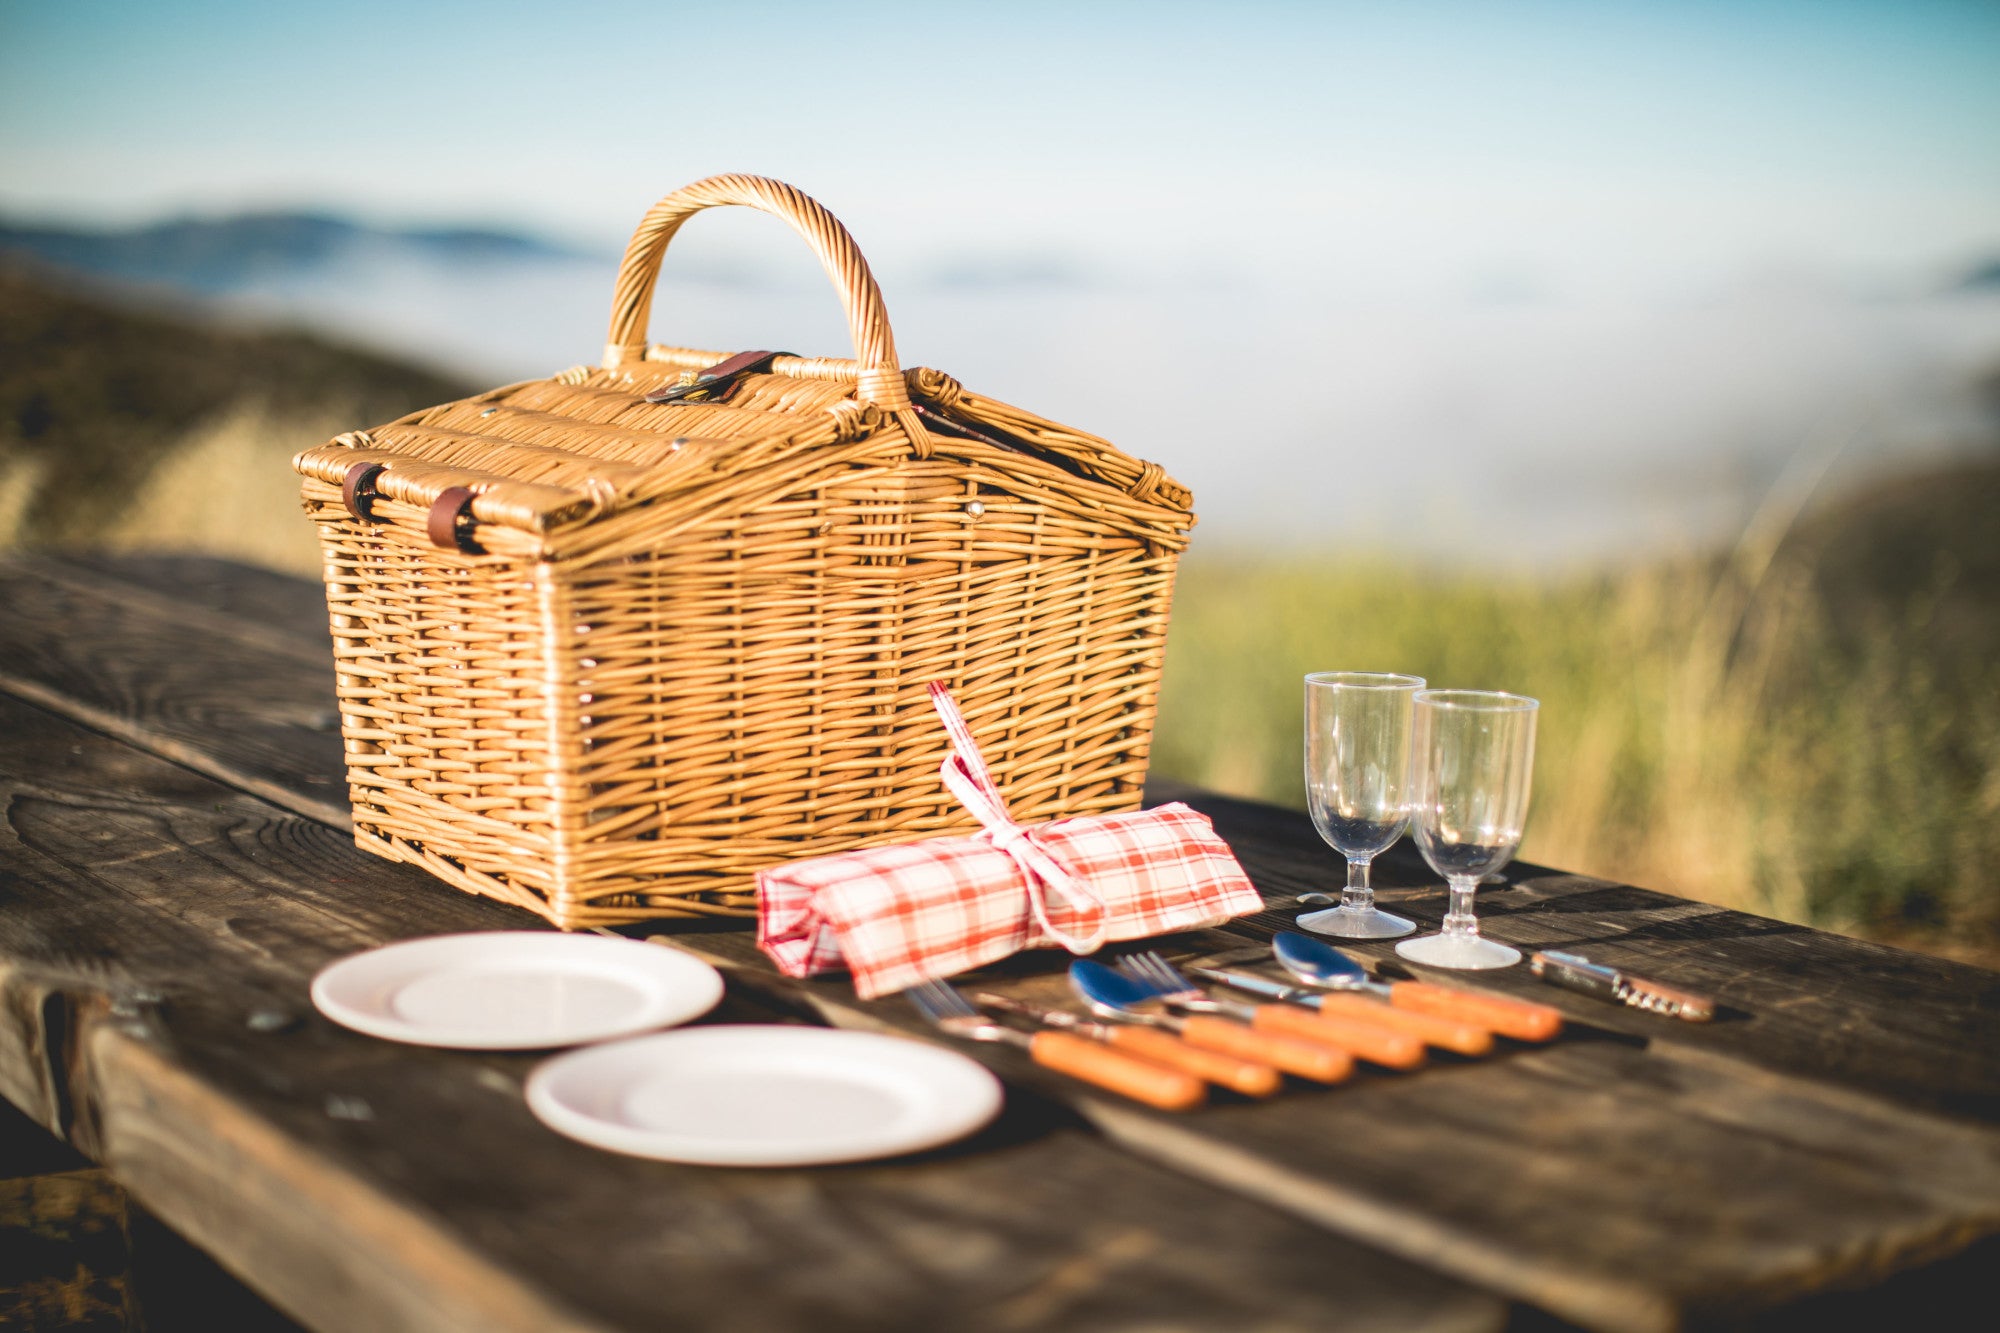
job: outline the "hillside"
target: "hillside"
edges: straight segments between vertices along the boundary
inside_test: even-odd
[[[1296,683],[1303,672],[1338,668],[1411,671],[1441,686],[1519,690],[1543,701],[1526,857],[1796,921],[2000,966],[2000,452],[1944,468],[1875,481],[1819,505],[1773,545],[1570,578],[1537,580],[1466,571],[1447,575],[1336,556],[1315,560],[1191,553],[1179,579],[1153,763],[1156,772],[1285,804],[1301,805]],[[1338,858],[1328,852],[1326,884],[1338,883]]]
[[[198,436],[228,422],[265,424],[262,458],[281,470],[289,453],[334,429],[375,423],[470,392],[473,386],[298,332],[235,329],[163,308],[121,304],[97,290],[65,285],[44,271],[0,265],[0,489],[10,494],[11,523],[0,523],[0,538],[30,545],[89,543],[120,522],[155,471]],[[234,479],[218,475],[210,483],[220,491]]]
[[[536,238],[505,231],[469,227],[381,229],[318,213],[263,213],[214,218],[177,219],[118,231],[0,222],[0,253],[102,278],[210,294],[227,292],[269,277],[328,267],[362,249],[398,248],[450,263],[577,257],[570,250]]]

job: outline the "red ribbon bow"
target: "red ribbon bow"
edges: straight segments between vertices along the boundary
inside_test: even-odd
[[[1074,954],[1092,953],[1106,941],[1109,920],[1103,899],[1032,840],[1027,829],[1013,820],[964,719],[943,682],[929,682],[929,694],[954,746],[941,765],[942,783],[980,822],[984,836],[994,847],[1009,856],[1024,874],[1033,918],[1050,937]],[[1054,893],[1070,911],[1092,924],[1088,935],[1076,936],[1055,927],[1048,917],[1047,894]]]

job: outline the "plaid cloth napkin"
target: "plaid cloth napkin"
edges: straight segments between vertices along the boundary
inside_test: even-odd
[[[801,861],[759,873],[759,945],[787,975],[805,976],[847,966],[862,999],[886,994],[1000,959],[1025,948],[1060,946],[1080,955],[1106,942],[1214,925],[1264,904],[1206,817],[1178,802],[1141,812],[1060,820],[1026,829],[1013,821],[948,690],[934,682],[929,691],[954,745],[941,770],[945,786],[979,819],[983,832]]]

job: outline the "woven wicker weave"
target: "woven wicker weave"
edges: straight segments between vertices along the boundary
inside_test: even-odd
[[[573,928],[673,915],[743,915],[754,908],[753,873],[778,861],[971,828],[938,781],[943,745],[924,685],[948,682],[1021,820],[1133,808],[1145,771],[1175,561],[1193,521],[1185,488],[1106,443],[970,392],[936,370],[900,370],[878,289],[846,230],[811,199],[773,180],[723,175],[677,191],[647,213],[622,262],[604,363],[446,404],[299,454],[305,507],[322,535],[357,842]],[[696,211],[730,203],[779,215],[813,247],[846,304],[856,361],[782,356],[694,401],[647,403],[726,355],[645,344],[658,263],[678,227]]]

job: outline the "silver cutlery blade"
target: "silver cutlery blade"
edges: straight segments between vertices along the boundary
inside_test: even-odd
[[[1240,990],[1274,1000],[1317,1008],[1317,993],[1309,989],[1250,974],[1203,967],[1190,967],[1189,971],[1204,980],[1218,983]]]

